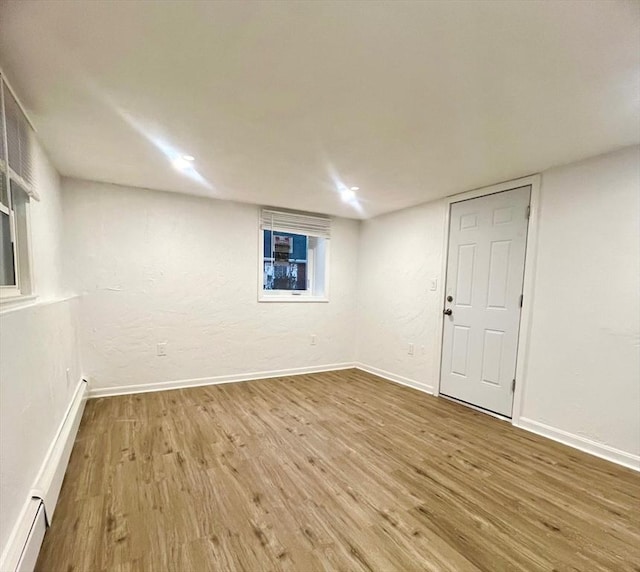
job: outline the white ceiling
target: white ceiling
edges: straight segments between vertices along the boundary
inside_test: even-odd
[[[583,1],[426,2],[247,2],[3,2],[0,9],[0,63],[25,104],[58,171],[67,176],[355,217],[367,217],[534,172],[640,141],[640,3],[631,1],[593,2]],[[186,176],[171,166],[167,153],[194,154],[200,179]],[[360,186],[357,205],[342,203],[335,185]]]

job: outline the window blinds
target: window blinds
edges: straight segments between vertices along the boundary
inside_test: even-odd
[[[1,75],[0,78],[0,163],[0,167],[4,166],[6,161],[5,142],[5,135],[4,137],[5,130],[4,126],[5,122],[3,110],[2,105],[2,86]]]
[[[6,147],[5,159],[10,171],[11,178],[32,197],[38,198],[33,187],[33,152],[32,129],[18,102],[4,80],[2,86],[4,109],[3,119],[6,136]]]
[[[261,228],[264,230],[276,230],[291,233],[312,236],[329,239],[331,232],[331,218],[323,216],[304,214],[288,211],[281,211],[269,209],[262,209],[261,214]]]

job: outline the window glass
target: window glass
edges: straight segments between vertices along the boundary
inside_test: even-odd
[[[328,268],[331,221],[330,217],[290,211],[279,211],[263,207],[260,214],[260,247],[258,259],[258,300],[266,302],[328,302]]]
[[[15,270],[13,245],[11,239],[10,220],[10,216],[4,212],[0,212],[0,285],[5,286],[16,286],[16,275]]]
[[[263,235],[264,241],[263,264],[263,289],[268,290],[303,291],[308,289],[308,236],[276,231],[264,230]]]
[[[5,173],[0,170],[0,204],[4,205],[5,207],[9,207],[8,193]]]

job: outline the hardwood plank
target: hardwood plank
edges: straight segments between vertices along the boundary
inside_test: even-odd
[[[47,533],[36,569],[41,572],[140,571],[172,570],[181,572],[278,570],[304,572],[320,570],[497,572],[501,570],[562,571],[640,571],[640,474],[526,432],[476,411],[402,387],[355,369],[250,382],[90,400],[87,405],[63,485],[53,524]]]

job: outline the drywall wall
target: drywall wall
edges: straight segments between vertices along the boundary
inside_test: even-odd
[[[62,210],[58,175],[38,146],[35,150],[35,185],[41,198],[40,202],[32,201],[30,214],[32,243],[33,269],[37,299],[25,307],[0,309],[0,459],[0,554],[4,553],[10,536],[17,524],[48,450],[53,441],[81,378],[78,348],[76,312],[77,299],[64,290],[61,278]]]
[[[330,301],[326,303],[258,303],[258,206],[67,179],[63,181],[65,210],[67,274],[81,296],[82,351],[83,365],[92,389],[144,387],[150,384],[353,363],[354,353],[358,221],[337,218],[333,220],[330,257]],[[157,343],[166,342],[166,356],[157,356]],[[311,345],[311,334],[316,335],[316,345]]]
[[[434,391],[439,360],[438,344],[442,286],[440,280],[446,201],[437,201],[370,219],[361,223],[359,266],[358,273],[358,315],[357,360],[375,373],[379,373],[427,391]],[[413,344],[413,355],[410,355],[410,344]]]
[[[638,147],[631,148],[545,172],[542,177],[537,256],[534,262],[536,270],[530,340],[525,371],[522,425],[617,460],[637,463],[632,457],[640,453],[640,309],[638,305],[640,255],[638,238],[640,221]],[[438,385],[439,316],[442,309],[442,261],[444,236],[445,202],[433,202],[362,222],[360,246],[357,360],[372,369],[428,390]],[[430,280],[438,278],[438,291],[430,292]],[[408,355],[408,343],[415,343],[415,355]]]
[[[34,149],[34,169],[35,185],[41,200],[37,201],[31,201],[30,218],[31,247],[33,259],[33,277],[35,292],[40,302],[59,299],[67,297],[73,293],[64,282],[62,273],[63,247],[63,218],[62,195],[60,185],[60,178],[57,172],[51,164],[41,146],[36,143]]]
[[[618,152],[556,169],[543,173],[532,319],[521,421],[527,420],[636,455],[640,453],[640,147],[631,147]]]

